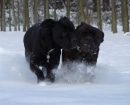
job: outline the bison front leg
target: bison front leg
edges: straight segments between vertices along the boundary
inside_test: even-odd
[[[53,69],[58,67],[60,59],[61,50],[59,48],[58,50],[54,50],[49,56],[50,56],[48,60],[47,61],[47,67],[46,65],[47,71],[47,77],[46,78],[50,80],[52,82],[56,81],[55,80],[55,75],[53,71]]]
[[[46,78],[50,81],[53,82],[55,81],[55,76],[52,70],[54,69],[48,64],[46,68],[47,68],[47,74]]]
[[[44,79],[44,75],[42,71],[43,70],[40,70],[36,57],[35,60],[32,56],[30,59],[30,68],[32,71],[33,72],[36,74],[37,78],[37,82],[39,83],[39,82],[44,80],[45,78]]]

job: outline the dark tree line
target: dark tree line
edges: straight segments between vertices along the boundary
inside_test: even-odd
[[[124,32],[128,32],[129,30],[129,24],[130,4],[130,0],[0,0],[0,31],[6,31],[7,27],[11,32],[12,28],[14,31],[20,31],[21,28],[24,32],[25,31],[32,25],[36,23],[38,23],[48,18],[52,18],[56,20],[62,16],[66,16],[71,19],[74,23],[75,24],[79,25],[81,21],[85,22],[89,24],[96,24],[102,31],[104,24],[108,24],[111,25],[111,29],[115,34],[118,30],[117,29],[117,24],[121,24],[122,25],[122,29]]]

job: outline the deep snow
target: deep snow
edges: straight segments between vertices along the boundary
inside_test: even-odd
[[[36,84],[36,76],[30,71],[27,63],[24,56],[23,38],[24,32],[0,32],[0,105],[130,105],[130,34],[123,34],[121,31],[117,34],[112,34],[109,30],[104,30],[105,36],[105,41],[101,44],[99,56],[97,65],[95,69],[95,76],[93,80],[89,80],[84,74],[92,69],[81,64],[75,63],[71,65],[71,69],[70,71],[65,67],[61,67],[56,73],[56,82],[52,84],[48,83]]]

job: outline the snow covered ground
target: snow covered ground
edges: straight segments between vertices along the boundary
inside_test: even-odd
[[[70,72],[66,70],[66,67],[63,67],[56,72],[56,82],[52,84],[36,84],[36,76],[29,70],[29,66],[25,60],[24,54],[23,39],[24,32],[0,32],[0,105],[130,105],[130,35],[125,34],[124,36],[122,32],[120,32],[117,34],[112,34],[109,30],[104,30],[105,35],[105,39],[100,48],[100,52],[97,65],[95,69],[95,77],[92,81],[87,80],[85,75],[86,69],[88,70],[91,68],[86,67],[82,64],[73,64],[72,67],[74,70],[76,67],[75,73],[72,69]]]

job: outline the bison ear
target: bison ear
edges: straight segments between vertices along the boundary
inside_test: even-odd
[[[97,29],[95,31],[94,29],[93,35],[94,33],[94,38],[96,43],[100,45],[100,42],[101,44],[104,40],[104,34],[101,30]]]

